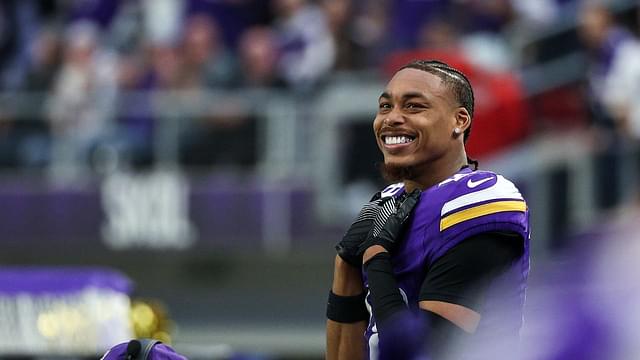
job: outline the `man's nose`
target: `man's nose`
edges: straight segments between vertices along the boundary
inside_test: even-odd
[[[386,126],[393,126],[401,124],[405,122],[405,119],[403,115],[399,109],[395,108],[394,107],[387,115],[384,122]]]

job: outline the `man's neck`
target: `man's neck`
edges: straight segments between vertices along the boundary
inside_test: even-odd
[[[452,158],[442,158],[430,163],[420,165],[417,170],[418,176],[412,179],[405,179],[404,182],[406,191],[410,192],[417,188],[424,190],[429,188],[445,180],[460,171],[463,166],[468,165],[466,154],[464,151]]]

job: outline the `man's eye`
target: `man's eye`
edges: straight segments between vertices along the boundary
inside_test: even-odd
[[[405,106],[406,108],[411,109],[420,109],[425,107],[419,104],[413,103],[407,103]]]
[[[391,107],[391,105],[387,103],[380,103],[379,105],[379,109],[383,110],[390,109]]]

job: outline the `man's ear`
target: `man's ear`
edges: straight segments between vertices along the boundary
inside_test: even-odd
[[[456,121],[456,127],[460,129],[462,134],[463,133],[470,127],[471,123],[471,116],[466,108],[462,107],[459,107],[456,111],[455,115]]]

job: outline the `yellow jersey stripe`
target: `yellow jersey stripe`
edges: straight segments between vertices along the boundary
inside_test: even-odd
[[[520,193],[513,183],[503,177],[504,176],[497,175],[496,183],[494,185],[482,190],[474,191],[468,193],[453,199],[444,204],[441,210],[441,217],[465,207],[466,207],[476,204],[486,203],[492,201],[498,201],[506,199],[519,200],[524,200]]]
[[[460,211],[447,216],[441,219],[440,226],[440,232],[459,223],[482,216],[500,212],[515,211],[526,212],[526,204],[524,201],[514,200],[509,201],[498,201],[477,206]]]

